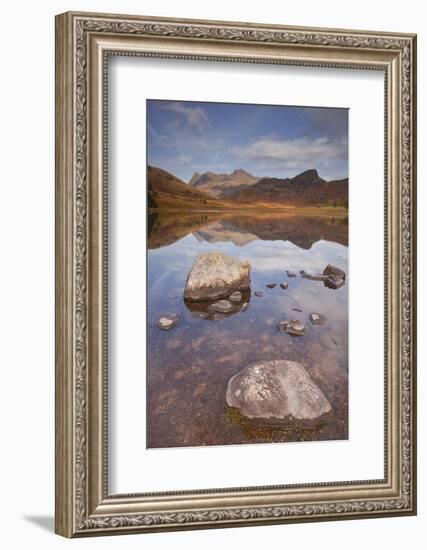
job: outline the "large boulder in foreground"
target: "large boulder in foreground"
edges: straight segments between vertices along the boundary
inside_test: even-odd
[[[251,418],[275,418],[282,419],[289,416],[299,419],[314,419],[331,410],[330,404],[322,392],[312,380],[303,366],[295,362],[283,360],[273,360],[252,363],[230,379],[227,388],[226,399],[229,406],[239,408],[244,416]]]
[[[219,252],[209,252],[198,256],[195,261],[188,276],[184,293],[184,299],[192,301],[197,301],[214,300],[228,296],[237,291],[248,289],[250,285],[250,263]]]

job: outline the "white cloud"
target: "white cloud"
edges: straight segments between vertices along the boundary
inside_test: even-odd
[[[169,148],[170,149],[176,150],[176,146],[173,140],[169,136],[165,134],[161,134],[156,131],[153,126],[149,124],[148,127],[148,132],[150,137],[151,137],[154,144]],[[150,141],[149,144],[150,146]]]
[[[191,107],[179,102],[174,102],[168,103],[163,107],[164,110],[171,111],[180,115],[184,118],[187,124],[192,127],[198,127],[206,125],[208,121],[208,116],[205,110],[199,106],[195,107]]]
[[[237,148],[236,152],[241,158],[256,161],[262,163],[270,163],[276,166],[293,167],[297,167],[303,164],[307,166],[326,165],[333,161],[347,159],[347,139],[332,139],[325,137],[315,138],[281,139],[266,137],[257,140],[245,146]]]

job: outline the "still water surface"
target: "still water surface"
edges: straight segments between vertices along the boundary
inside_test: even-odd
[[[148,355],[147,381],[148,395],[147,448],[340,439],[348,438],[348,275],[344,287],[336,290],[325,287],[323,282],[304,279],[299,274],[300,270],[315,274],[322,273],[327,264],[338,266],[348,274],[348,230],[347,219],[329,217],[273,216],[246,217],[229,215],[221,218],[209,215],[171,217],[163,214],[150,217],[148,245]],[[285,359],[300,362],[331,403],[332,411],[319,419],[309,422],[246,419],[238,411],[227,406],[225,398],[228,379],[255,360]],[[197,255],[209,251],[219,251],[251,262],[251,288],[244,299],[250,303],[247,311],[239,311],[219,321],[199,318],[200,306],[184,303],[183,292],[187,276]],[[278,331],[277,322],[289,319],[301,319],[307,330],[304,337],[294,337]],[[157,329],[156,321],[165,312],[181,314],[181,321],[170,332]],[[312,311],[328,317],[325,326],[313,326],[308,318]],[[278,285],[286,281],[289,286],[285,291]],[[297,277],[287,277],[286,270],[296,273]],[[278,283],[274,289],[267,288],[266,283]],[[258,289],[265,294],[261,297],[253,295]]]

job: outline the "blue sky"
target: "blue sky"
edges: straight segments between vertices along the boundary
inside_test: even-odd
[[[324,179],[340,179],[348,176],[348,109],[235,104],[182,101],[147,100],[147,134],[148,163],[168,171],[185,181],[189,180],[195,171],[201,173],[208,171],[229,173],[238,168],[242,168],[256,176],[291,177],[307,169],[315,168]]]

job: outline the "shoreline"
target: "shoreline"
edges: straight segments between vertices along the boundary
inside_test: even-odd
[[[264,205],[249,205],[241,207],[196,208],[191,206],[187,207],[171,207],[167,206],[156,208],[149,208],[147,213],[152,214],[168,213],[175,214],[182,213],[183,215],[196,214],[210,214],[239,215],[243,216],[256,214],[257,216],[266,215],[299,215],[324,216],[345,218],[348,217],[348,209],[341,207],[315,206],[274,206],[272,207]]]

